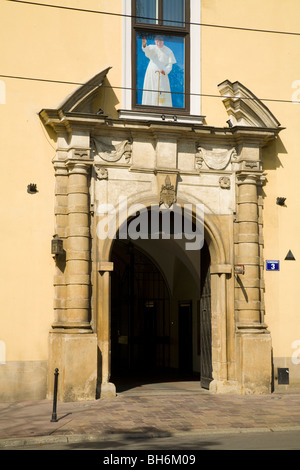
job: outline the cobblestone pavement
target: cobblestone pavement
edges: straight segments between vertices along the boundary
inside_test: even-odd
[[[0,403],[0,447],[29,443],[37,439],[50,442],[65,438],[82,439],[95,437],[104,439],[126,434],[135,437],[162,437],[184,432],[192,432],[207,433],[216,431],[249,430],[300,430],[300,391],[289,392],[281,391],[267,395],[217,395],[199,388],[199,382],[175,382],[164,384],[151,384],[131,389],[119,394],[115,398],[73,403],[57,403],[57,422],[51,422],[52,412],[52,401],[48,400],[7,403]]]

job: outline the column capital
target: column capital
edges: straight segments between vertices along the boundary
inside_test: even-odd
[[[68,174],[70,175],[75,174],[88,175],[90,172],[92,162],[79,161],[75,160],[67,160],[66,162],[66,166],[68,170]]]
[[[266,176],[264,173],[255,171],[248,170],[241,170],[236,172],[237,184],[239,185],[248,184],[252,184],[256,185],[262,182],[265,182]]]
[[[68,169],[65,162],[63,161],[53,160],[53,165],[55,172],[55,176],[67,176],[68,174]]]

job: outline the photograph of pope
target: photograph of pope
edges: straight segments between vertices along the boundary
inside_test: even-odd
[[[172,107],[172,98],[169,77],[172,68],[176,61],[173,51],[165,45],[163,37],[158,35],[159,36],[155,36],[155,44],[147,45],[147,40],[144,36],[142,39],[142,49],[145,55],[149,59],[149,63],[147,67],[144,80],[142,102],[143,105]]]

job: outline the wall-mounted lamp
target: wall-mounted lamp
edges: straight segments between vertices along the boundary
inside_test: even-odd
[[[175,114],[173,117],[174,122],[178,121],[177,120],[177,116]]]
[[[234,270],[235,274],[244,274],[245,272],[245,266],[243,265],[234,265]]]
[[[57,234],[55,234],[51,242],[51,254],[55,255],[59,255],[64,254],[63,241]]]
[[[37,185],[33,183],[29,183],[31,184],[27,185],[27,192],[30,194],[36,194],[38,192],[37,187]]]
[[[285,204],[286,198],[282,197],[277,197],[276,202],[277,205],[284,206]]]
[[[163,113],[161,116],[162,121],[163,120],[165,120],[165,115]]]
[[[233,127],[231,120],[228,120],[226,121],[229,127]]]

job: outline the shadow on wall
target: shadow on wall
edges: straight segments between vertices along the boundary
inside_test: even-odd
[[[278,155],[281,154],[287,154],[287,151],[284,145],[280,136],[269,143],[266,148],[263,149],[262,154],[263,170],[266,171],[271,170],[275,170],[279,168],[284,168]]]
[[[263,171],[266,171],[266,182],[268,185],[268,172],[276,171],[281,168],[284,168],[282,163],[279,157],[280,154],[286,154],[288,153],[283,143],[281,138],[278,136],[275,140],[271,141],[267,146],[267,147],[262,150],[262,165]],[[263,186],[261,190],[262,197],[265,198],[267,194],[266,193]]]
[[[103,114],[112,118],[118,118],[118,113],[116,107],[120,102],[118,99],[113,87],[107,77],[105,77],[101,86],[99,92],[94,100],[93,107],[95,114],[100,113],[98,114],[104,113]]]

